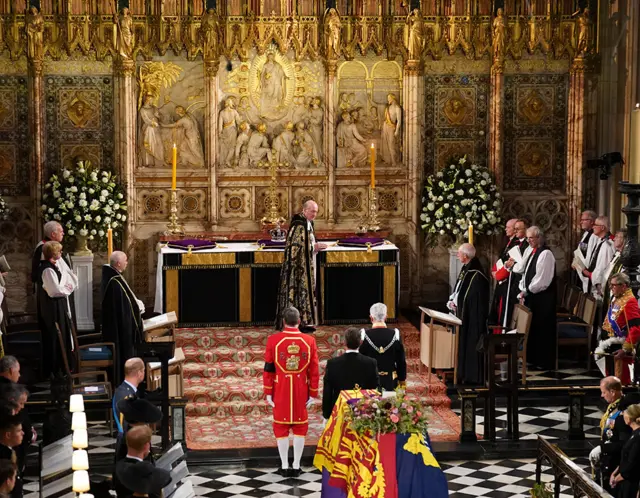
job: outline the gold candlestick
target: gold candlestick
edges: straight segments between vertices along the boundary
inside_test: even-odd
[[[177,191],[176,187],[171,189],[170,206],[170,211],[169,222],[166,233],[169,234],[184,234],[184,229],[178,222],[178,214],[177,216],[178,208]]]
[[[366,223],[368,231],[376,232],[380,230],[379,219],[378,221],[377,210],[378,210],[377,201],[376,190],[374,186],[371,186],[369,190],[369,209],[368,218]]]
[[[277,198],[277,172],[279,168],[288,168],[290,163],[284,162],[279,162],[274,158],[270,161],[262,161],[258,162],[258,167],[263,168],[268,168],[270,173],[269,198],[269,206],[267,215],[260,220],[263,225],[276,225],[286,222],[285,218],[282,217],[279,212]],[[275,151],[272,152],[275,156]]]

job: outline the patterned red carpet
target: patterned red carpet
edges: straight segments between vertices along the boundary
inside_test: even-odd
[[[184,392],[189,401],[187,408],[187,447],[193,450],[269,447],[276,446],[272,431],[271,410],[264,399],[262,388],[263,355],[268,334],[272,332],[271,328],[229,328],[208,329],[180,329],[176,331],[176,345],[183,348],[186,359],[184,367]],[[446,386],[433,375],[433,384],[428,385],[427,373],[418,373],[419,357],[419,333],[409,322],[403,321],[398,324],[406,350],[409,372],[407,386],[409,396],[421,399],[431,407],[432,413],[429,432],[434,441],[454,441],[458,439],[460,430],[460,421],[458,416],[450,410],[450,400],[446,394]],[[345,326],[322,326],[315,333],[320,359],[321,384],[327,359],[343,352],[342,332]],[[319,400],[312,408],[307,445],[315,445],[322,431],[321,404]]]

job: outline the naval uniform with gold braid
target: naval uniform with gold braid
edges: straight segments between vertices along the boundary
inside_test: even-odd
[[[300,332],[297,328],[285,327],[283,331],[271,335],[267,341],[263,379],[264,395],[271,395],[274,403],[273,414],[274,419],[273,426],[276,438],[287,438],[291,430],[295,436],[306,436],[308,428],[308,415],[306,405],[310,397],[318,397],[319,373],[319,368],[316,341],[314,337]]]

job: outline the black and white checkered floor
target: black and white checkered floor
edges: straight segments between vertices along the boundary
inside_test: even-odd
[[[557,439],[566,438],[568,430],[568,408],[556,407],[541,408],[537,407],[519,407],[519,420],[520,440],[535,440],[539,435],[549,439]],[[585,408],[585,417],[584,430],[586,438],[600,439],[599,423],[603,414],[597,407],[590,406]],[[507,416],[507,408],[497,407],[496,428],[496,435],[498,439],[506,438]],[[484,435],[484,408],[478,408],[476,419],[476,434]],[[460,409],[452,409],[456,414],[460,415]]]
[[[216,498],[283,498],[293,496],[309,498],[321,498],[321,473],[314,468],[303,467],[303,473],[296,479],[284,478],[275,473],[276,468],[248,468],[237,466],[233,467],[198,468],[191,469],[190,479],[197,497]],[[522,498],[529,497],[529,491],[535,483],[535,460],[508,460],[465,461],[441,463],[441,467],[447,476],[450,497],[462,498],[471,496],[493,498]],[[24,487],[24,498],[38,498],[38,482],[27,477]],[[573,496],[567,483],[562,484],[560,498],[569,498]],[[552,478],[548,468],[543,467],[543,482],[551,482]],[[580,458],[574,461],[588,472],[588,460]]]

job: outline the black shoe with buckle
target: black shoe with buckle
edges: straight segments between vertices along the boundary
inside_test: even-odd
[[[281,467],[281,468],[278,469],[277,474],[285,478],[290,477],[290,469],[285,469]]]
[[[291,470],[290,468],[289,477],[292,478],[298,478],[301,474],[301,470],[299,467],[298,469],[292,468]]]

